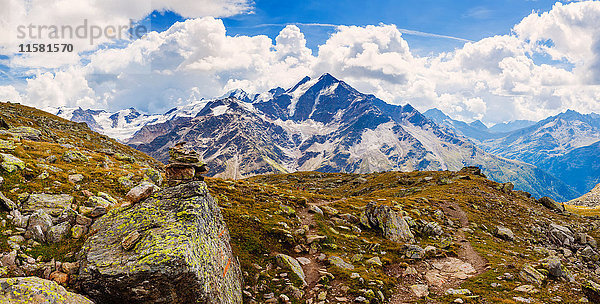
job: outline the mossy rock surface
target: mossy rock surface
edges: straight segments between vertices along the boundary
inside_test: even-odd
[[[93,302],[81,295],[69,292],[63,287],[54,282],[36,277],[18,277],[16,278],[4,278],[0,279],[0,303],[23,304],[34,304],[38,303],[51,304],[67,303],[72,304],[93,304]]]
[[[220,210],[208,192],[205,182],[190,182],[166,189],[135,205],[128,209],[115,209],[95,222],[91,228],[93,234],[85,243],[81,253],[82,259],[79,279],[84,293],[99,303],[242,303],[242,277],[237,258],[233,256],[229,243],[229,232],[223,220]],[[124,238],[135,231],[142,235],[132,248],[123,249],[121,243]]]

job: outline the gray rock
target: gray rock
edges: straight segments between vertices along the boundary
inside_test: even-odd
[[[102,206],[97,206],[92,209],[92,210],[89,214],[90,217],[94,218],[99,217],[107,213],[107,211],[106,207]]]
[[[99,196],[89,196],[85,203],[85,206],[90,207],[95,207],[100,206],[107,207],[111,205],[111,202]]]
[[[291,278],[295,286],[299,288],[302,288],[307,285],[305,275],[302,268],[297,260],[290,256],[283,254],[277,254],[276,257],[277,264],[282,268],[286,270],[290,271]]]
[[[411,292],[412,290],[416,297],[421,298],[427,297],[429,294],[429,289],[428,285],[422,284],[416,284],[410,286]]]
[[[86,227],[91,225],[93,221],[92,219],[83,215],[79,214],[78,214],[76,218],[76,224],[83,225],[81,226],[86,226]]]
[[[74,239],[79,239],[85,235],[86,232],[87,234],[87,226],[80,225],[76,225],[71,228],[71,237]]]
[[[558,246],[571,247],[575,241],[573,232],[569,228],[562,226],[554,224],[550,224],[548,235],[551,242]]]
[[[45,242],[46,240],[45,234],[49,230],[53,223],[51,218],[44,210],[40,210],[33,213],[29,218],[28,226],[26,231],[30,234],[33,239],[39,242]]]
[[[96,232],[89,236],[80,252],[81,266],[78,278],[82,291],[98,303],[212,303],[225,304],[242,303],[242,277],[237,258],[233,256],[229,242],[229,235],[218,206],[210,195],[204,182],[194,181],[169,188],[127,209],[120,209],[116,212],[111,212],[97,220],[90,229]],[[134,231],[143,231],[143,236],[131,250],[127,251],[118,246],[122,239]]]
[[[68,176],[68,181],[72,183],[78,183],[82,181],[83,181],[84,177],[82,174],[73,174]]]
[[[424,249],[417,245],[409,245],[407,248],[406,253],[405,253],[408,258],[413,259],[421,259],[425,256],[425,252]]]
[[[20,210],[14,210],[9,214],[13,215],[13,219],[12,221],[14,226],[21,228],[26,228],[28,224],[29,218],[29,216],[24,216],[18,211]]]
[[[15,203],[4,195],[4,194],[0,192],[0,204],[3,208],[9,210],[7,211],[11,211],[14,210],[18,208],[17,204]]]
[[[560,258],[559,258],[555,256],[551,256],[547,258],[546,258],[541,261],[541,265],[547,270],[548,270],[549,275],[554,277],[557,278],[565,277],[566,278],[570,277],[567,270],[564,267],[561,262]]]
[[[23,205],[21,209],[25,214],[29,214],[41,209],[47,213],[53,216],[58,216],[65,208],[70,207],[73,202],[74,202],[74,198],[70,195],[64,194],[31,194],[27,200]]]
[[[53,281],[43,279],[36,277],[17,277],[15,278],[4,278],[0,279],[0,284],[2,291],[0,294],[0,303],[7,303],[56,304],[68,303],[71,304],[95,304],[83,296],[68,291],[63,287]]]
[[[6,172],[11,173],[16,171],[25,169],[26,164],[20,159],[10,154],[8,154],[0,153],[0,167],[6,171]]]
[[[589,261],[597,261],[599,260],[599,256],[598,253],[589,246],[584,247],[586,248],[581,249],[578,253],[584,260]]]
[[[411,243],[414,241],[414,237],[406,221],[389,207],[385,205],[377,206],[372,202],[367,204],[360,218],[361,224],[368,228],[376,227],[382,230],[384,237],[395,242],[406,242]]]
[[[514,233],[508,228],[497,226],[493,234],[500,238],[505,240],[512,241],[514,240]]]
[[[126,195],[127,199],[129,199],[134,204],[139,202],[149,197],[154,191],[156,186],[154,184],[147,182],[142,182],[142,183],[135,187],[130,190]]]
[[[67,221],[66,221],[51,227],[48,231],[46,235],[46,238],[48,242],[52,243],[56,243],[61,241],[67,238],[69,234],[71,228],[71,224]]]
[[[353,270],[354,268],[355,267],[351,264],[344,261],[344,260],[337,256],[331,256],[328,258],[328,262],[332,265],[341,269],[349,270]]]
[[[64,222],[68,222],[71,226],[75,224],[78,213],[69,207],[66,207],[61,213],[56,220],[55,224],[59,224]]]
[[[308,212],[312,213],[319,214],[322,216],[324,216],[324,214],[322,210],[318,206],[314,205],[309,205]]]
[[[16,256],[17,256],[17,252],[18,251],[14,250],[13,251],[2,254],[1,258],[0,256],[0,261],[3,267],[8,267],[10,268],[15,266]]]
[[[539,199],[538,198],[538,202],[547,208],[557,212],[564,212],[565,210],[563,204],[560,204],[555,201],[552,199],[546,196]]]
[[[77,162],[86,162],[89,160],[87,156],[81,152],[76,150],[67,150],[62,156],[63,161],[64,161],[68,163]]]
[[[526,265],[523,269],[519,274],[522,279],[528,282],[541,286],[546,279],[546,276],[541,273],[530,265]]]
[[[585,295],[591,303],[600,303],[600,285],[593,281],[589,280],[582,285],[582,290]]]

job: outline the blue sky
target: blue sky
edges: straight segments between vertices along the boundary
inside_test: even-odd
[[[330,1],[315,0],[295,1],[260,0],[254,2],[253,13],[236,15],[222,19],[227,29],[229,35],[265,35],[274,39],[286,24],[297,24],[306,37],[308,47],[316,52],[319,45],[323,44],[336,29],[325,25],[360,25],[395,24],[398,28],[413,31],[453,37],[474,41],[496,35],[509,34],[513,26],[533,11],[548,11],[556,1],[542,0],[517,0],[475,1],[471,0],[455,1],[442,0],[396,1],[389,0],[373,1],[356,0]],[[405,32],[404,37],[410,45],[413,52],[422,55],[452,50],[463,45],[465,41],[424,36]],[[166,30],[173,22],[185,20],[175,12],[152,13],[152,29],[158,31]]]
[[[395,1],[391,0],[379,1],[352,0],[338,1],[307,0],[301,1],[257,0],[255,4],[254,14],[239,15],[223,19],[230,34],[251,35],[264,34],[274,38],[284,26],[268,26],[272,24],[285,24],[292,23],[309,24],[313,23],[343,25],[396,24],[399,28],[466,39],[476,41],[489,36],[508,34],[513,26],[533,11],[548,11],[556,1],[541,0],[537,1],[515,0],[476,1],[470,0],[441,0]],[[449,39],[441,39],[405,34],[405,38],[411,46],[412,51],[420,49],[420,53],[448,51],[463,44],[463,42]],[[308,46],[314,50],[327,39],[334,29],[320,26],[299,26],[307,37]]]

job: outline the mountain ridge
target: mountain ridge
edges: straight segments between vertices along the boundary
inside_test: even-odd
[[[491,155],[467,140],[439,126],[408,104],[401,106],[388,104],[372,95],[362,93],[327,73],[316,79],[304,78],[290,89],[272,91],[271,99],[260,98],[254,95],[251,103],[239,99],[234,96],[248,96],[240,91],[234,92],[224,99],[210,101],[192,117],[180,118],[142,127],[128,142],[138,149],[162,161],[166,161],[168,147],[179,141],[185,141],[200,152],[209,165],[212,176],[239,178],[260,174],[305,171],[370,173],[381,171],[446,170],[458,170],[465,166],[481,166],[490,177],[501,182],[514,182],[517,187],[539,196],[549,194],[558,199],[566,199],[579,195],[557,179],[530,165]]]

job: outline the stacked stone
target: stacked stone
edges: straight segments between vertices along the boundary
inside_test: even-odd
[[[172,183],[178,183],[188,181],[203,180],[202,174],[208,172],[208,170],[205,163],[201,161],[200,156],[197,152],[184,147],[185,142],[181,142],[170,148],[169,153],[170,158],[168,164],[166,167],[166,178]]]

